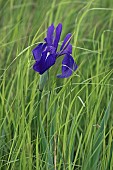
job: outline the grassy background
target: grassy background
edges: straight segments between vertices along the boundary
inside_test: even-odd
[[[14,0],[0,0],[0,169],[3,170],[61,170],[113,170],[113,104],[112,100],[113,84],[113,4],[112,0],[97,0],[93,1],[89,0],[84,1],[80,0],[22,0],[18,1]],[[73,33],[72,43],[73,47],[73,56],[79,67],[76,73],[68,79],[57,79],[55,75],[61,71],[61,60],[58,61],[57,64],[50,69],[49,79],[41,96],[38,89],[39,78],[39,74],[34,72],[32,68],[34,61],[31,51],[38,43],[42,41],[45,36],[47,28],[52,22],[56,25],[62,21],[63,29],[61,42],[68,32]],[[31,122],[37,122],[37,125]]]

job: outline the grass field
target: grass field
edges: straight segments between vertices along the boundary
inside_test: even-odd
[[[113,4],[112,0],[85,0],[23,0],[0,0],[0,170],[88,170],[113,170],[113,100],[112,96],[113,90]],[[48,27],[52,22],[56,26],[60,23],[64,24],[61,39],[59,46],[60,46],[65,36],[69,32],[73,34],[71,42],[73,46],[73,56],[78,66],[77,70],[69,79],[59,79],[55,76],[61,72],[61,62],[62,58],[58,60],[56,64],[49,70],[49,78],[45,85],[42,94],[39,90],[40,75],[32,69],[34,62],[32,54],[32,50],[38,43],[43,41]]]

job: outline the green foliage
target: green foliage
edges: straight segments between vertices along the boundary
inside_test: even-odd
[[[85,1],[79,0],[45,0],[35,1],[29,0],[18,1],[14,0],[6,1],[0,0],[0,84],[0,169],[3,170],[61,170],[113,170],[113,116],[112,112],[113,108],[112,96],[113,88],[113,16],[113,5],[112,0],[102,0],[93,1],[89,0]],[[32,68],[34,61],[31,51],[38,43],[42,41],[45,36],[47,27],[52,23],[56,25],[61,22],[63,25],[63,31],[61,41],[68,32],[73,33],[72,43],[73,47],[73,56],[79,67],[77,71],[69,79],[60,79],[56,78],[56,74],[61,71],[61,60],[56,63],[49,71],[49,77],[42,92],[39,89],[40,76]]]

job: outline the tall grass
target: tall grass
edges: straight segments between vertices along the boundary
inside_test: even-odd
[[[37,1],[27,0],[20,1],[12,0],[0,1],[0,87],[0,170],[31,170],[35,169],[40,170],[67,170],[113,170],[113,112],[112,114],[113,106],[112,98],[113,86],[113,5],[112,0],[98,0],[94,1],[70,0],[41,0]],[[47,28],[52,22],[56,25],[62,21],[63,26],[63,31],[61,41],[69,31],[73,34],[72,42],[73,48],[73,56],[79,67],[77,71],[69,79],[60,79],[56,78],[56,74],[61,71],[61,60],[49,70],[49,79],[42,93],[38,90],[39,78],[39,74],[34,72],[32,68],[34,61],[31,51],[38,43],[42,41],[45,36]],[[33,122],[37,122],[35,125]]]

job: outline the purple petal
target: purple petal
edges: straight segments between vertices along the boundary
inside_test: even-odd
[[[55,54],[50,54],[46,52],[48,51],[46,51],[42,53],[42,56],[40,61],[35,63],[33,67],[33,69],[37,72],[39,72],[39,74],[42,74],[47,70],[53,65],[54,65],[56,61],[56,57]]]
[[[67,48],[65,50],[58,52],[58,56],[61,56],[65,54],[72,54],[72,45],[70,43]]]
[[[52,45],[53,39],[54,27],[53,23],[52,25],[48,27],[47,34],[47,39],[44,39],[47,41],[48,45]]]
[[[52,46],[48,46],[46,49],[46,51],[52,53],[50,54],[54,54],[56,52],[56,48]]]
[[[65,50],[67,53],[72,54],[72,45],[70,43],[67,48]]]
[[[75,71],[77,68],[77,66],[75,62],[74,61],[73,57],[70,55],[66,54],[62,62],[62,74],[61,75],[57,75],[58,78],[67,78],[71,76],[74,70]]]
[[[63,50],[65,50],[69,44],[71,39],[71,33],[68,33],[65,38],[60,49],[60,51]]]
[[[42,49],[43,43],[39,43],[41,44],[37,44],[39,45],[35,47],[32,51],[34,58],[36,61],[39,61],[41,58]]]
[[[42,52],[46,51],[47,47],[47,43],[44,43],[42,47]]]
[[[54,47],[57,49],[60,38],[62,30],[62,24],[60,22],[56,28],[56,34],[54,42]]]

